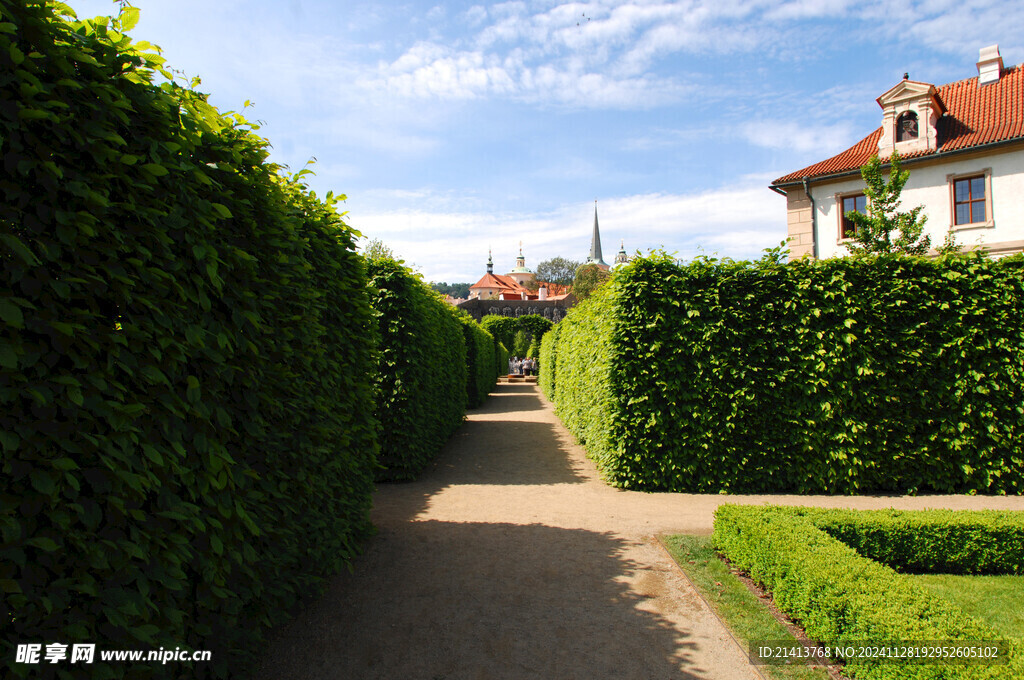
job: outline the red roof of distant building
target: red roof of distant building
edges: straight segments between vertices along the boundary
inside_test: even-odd
[[[948,112],[937,123],[938,147],[935,151],[928,150],[902,155],[900,159],[915,159],[1014,140],[1024,140],[1024,64],[1002,70],[999,81],[979,86],[977,76],[938,87],[935,95]],[[776,179],[772,184],[776,186],[799,182],[805,177],[811,179],[857,171],[870,157],[878,152],[878,143],[883,130],[879,128],[842,153]]]
[[[514,279],[510,277],[490,273],[486,273],[478,282],[470,287],[470,289],[489,288],[497,289],[497,293],[513,293],[517,294],[530,292]]]

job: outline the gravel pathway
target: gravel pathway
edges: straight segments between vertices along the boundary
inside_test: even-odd
[[[415,483],[381,485],[374,498],[373,520],[379,530],[350,572],[336,577],[323,597],[311,604],[271,639],[256,677],[262,680],[299,678],[460,680],[472,678],[545,679],[755,679],[761,677],[712,612],[693,591],[655,538],[664,533],[711,533],[714,509],[723,502],[866,508],[988,508],[1024,510],[1023,498],[951,496],[901,497],[730,496],[629,492],[607,487],[534,384],[500,384],[483,408],[474,410],[435,462]]]

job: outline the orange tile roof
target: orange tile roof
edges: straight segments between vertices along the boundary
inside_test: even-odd
[[[471,289],[476,288],[494,288],[499,289],[499,292],[511,292],[518,293],[527,292],[527,289],[510,277],[486,273],[478,282],[470,287]]]
[[[949,113],[940,118],[937,125],[938,147],[936,151],[923,151],[902,155],[900,159],[914,159],[1024,138],[1024,64],[1002,70],[999,81],[979,86],[976,76],[938,87],[935,95]],[[857,171],[877,150],[882,131],[880,127],[848,149],[832,157],[781,177],[772,182],[773,186],[796,183],[805,177],[811,179]]]

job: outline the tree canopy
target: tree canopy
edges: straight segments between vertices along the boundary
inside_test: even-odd
[[[581,266],[577,271],[572,284],[572,291],[577,300],[581,301],[587,298],[610,278],[610,271],[602,269],[597,265],[592,263]]]
[[[537,264],[536,279],[544,282],[568,286],[572,285],[575,278],[577,270],[582,263],[560,257],[555,257]]]
[[[881,160],[877,154],[872,156],[861,169],[861,175],[865,183],[864,193],[868,201],[868,214],[850,210],[845,216],[854,224],[853,242],[847,245],[852,254],[898,253],[910,255],[926,255],[931,246],[931,237],[922,233],[927,217],[921,214],[924,206],[920,205],[908,211],[899,211],[901,193],[909,177],[909,171],[901,170],[899,153],[894,152],[890,159],[890,169],[888,182],[883,176]],[[950,233],[940,251],[945,252],[958,249]]]

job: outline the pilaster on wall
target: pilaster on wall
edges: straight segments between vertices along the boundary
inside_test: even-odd
[[[787,209],[788,243],[791,259],[806,256],[814,256],[814,243],[812,203],[801,188],[792,188],[787,195]]]

